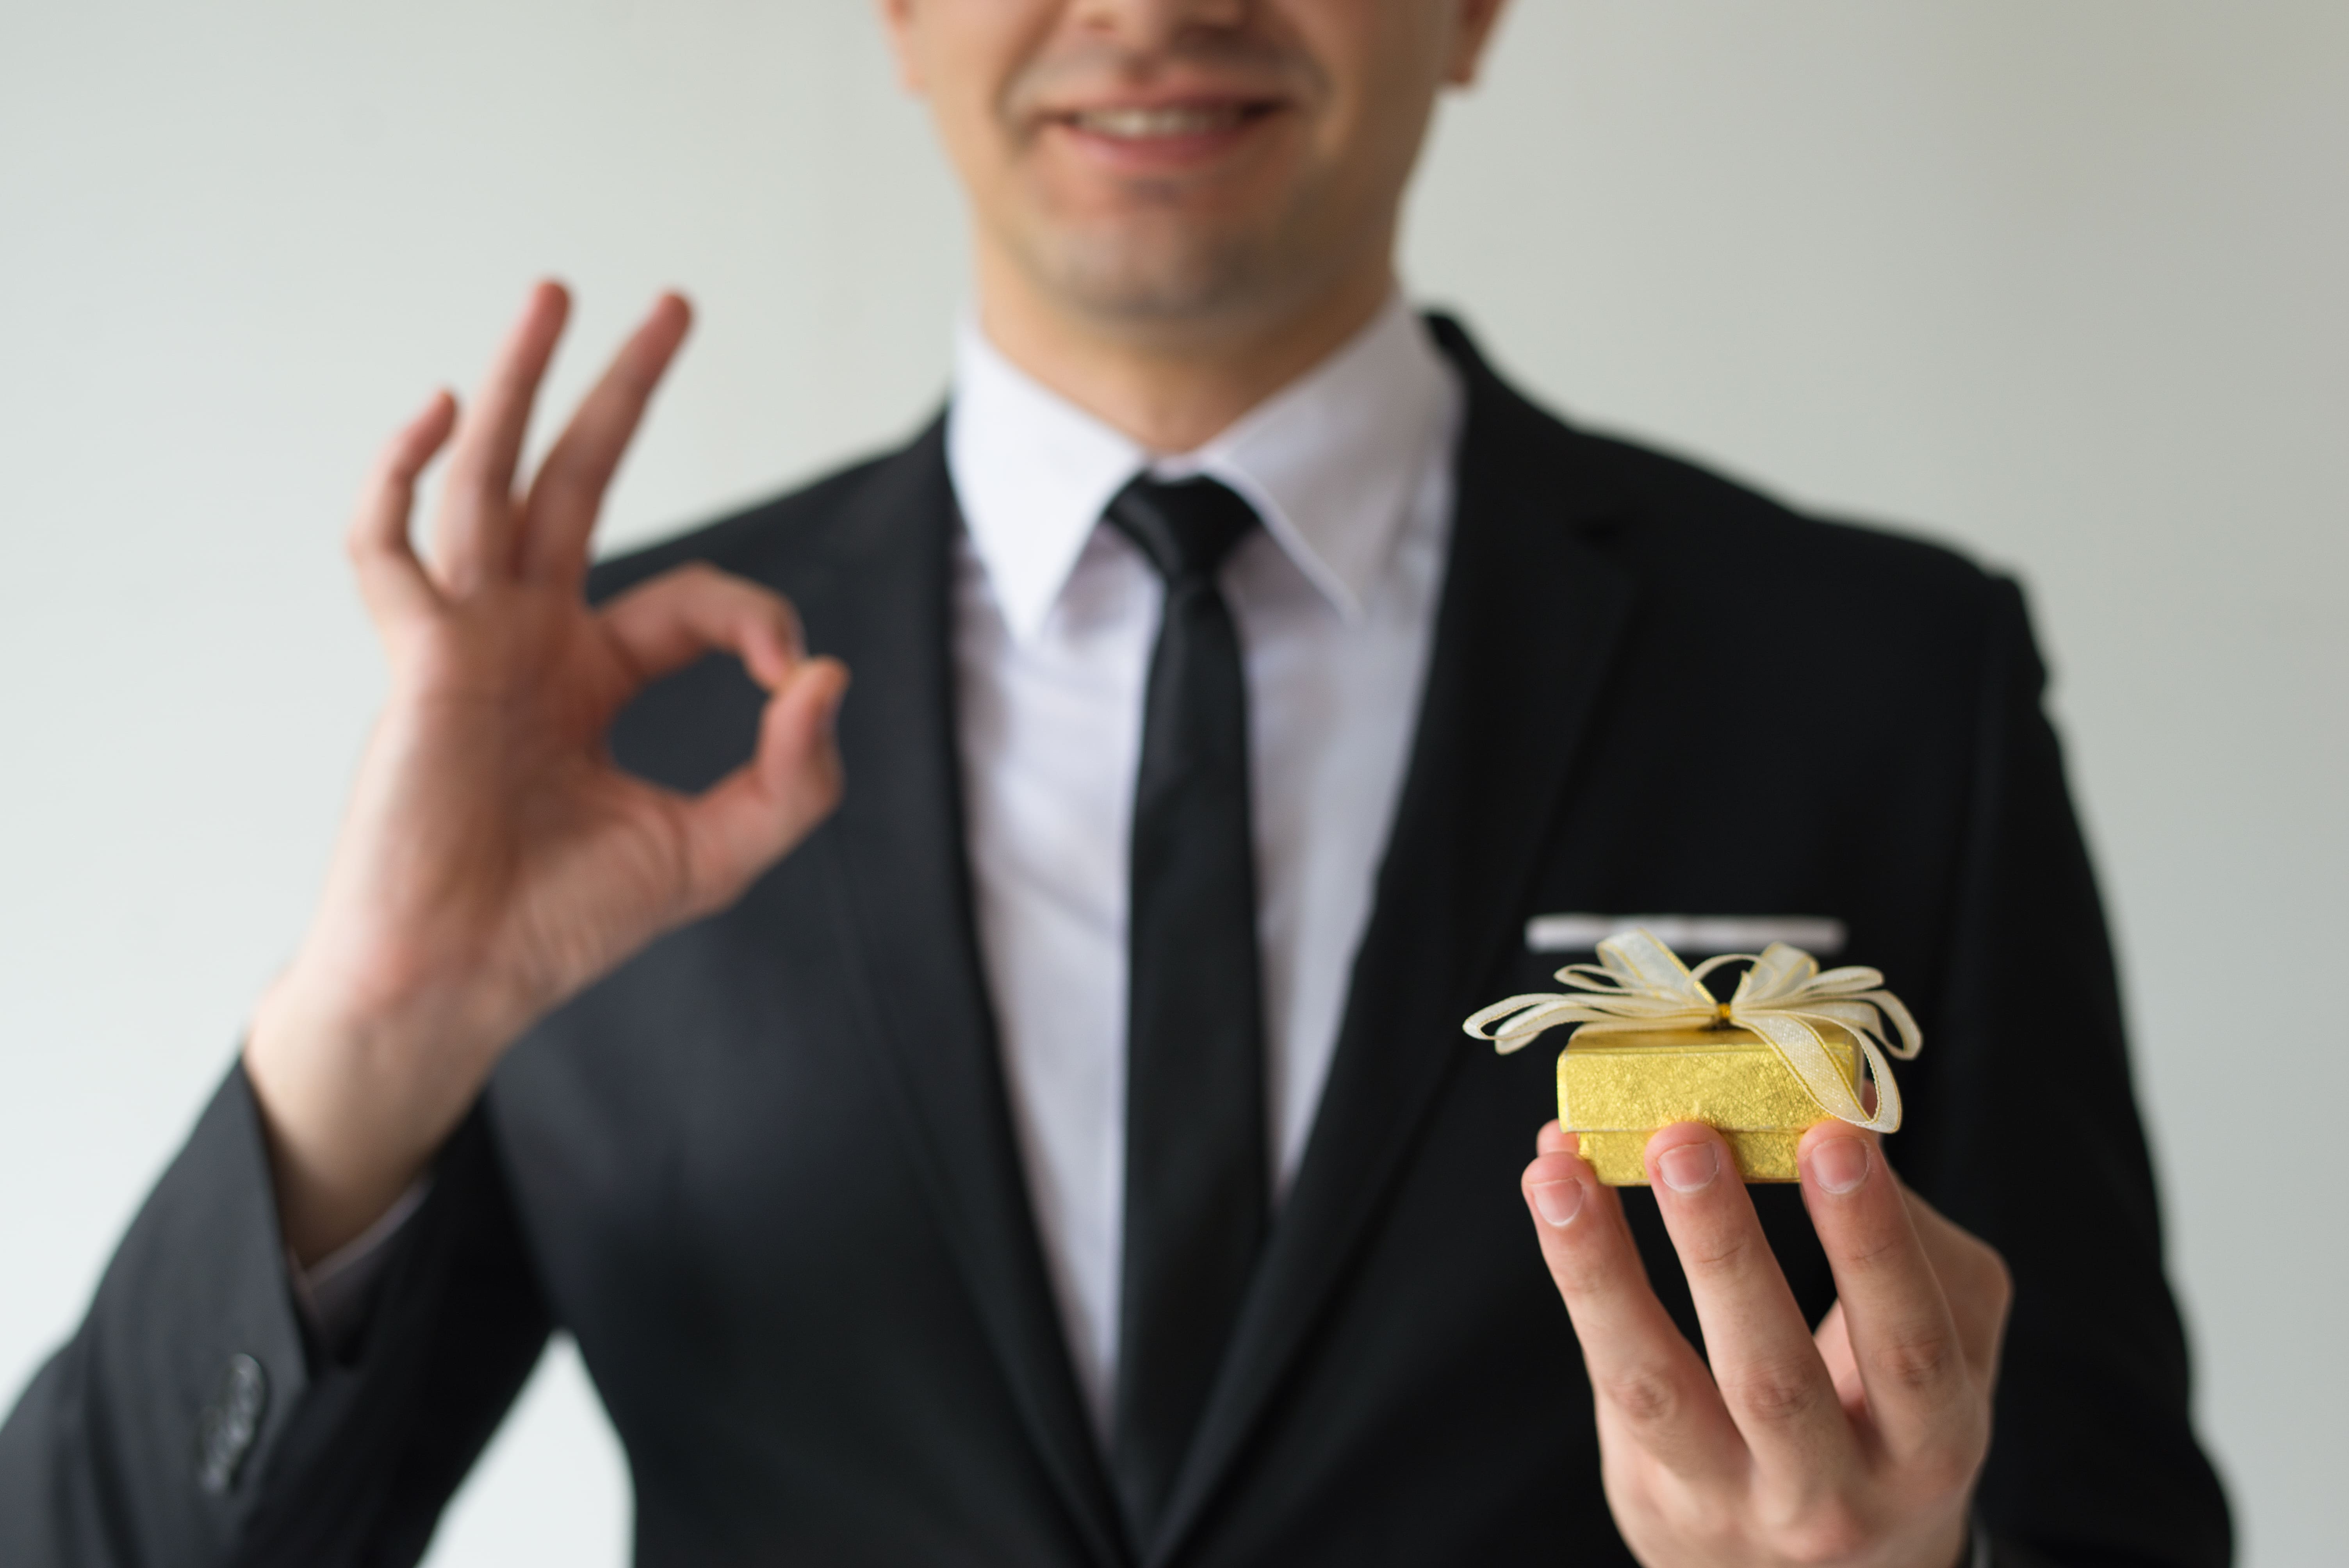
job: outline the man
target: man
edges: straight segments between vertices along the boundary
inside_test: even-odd
[[[409,1562],[556,1324],[574,1332],[631,1457],[645,1562],[1143,1563],[2214,1563],[2229,1552],[2225,1507],[2186,1424],[2183,1342],[2167,1294],[2103,933],[2014,591],[1930,548],[1807,521],[1680,464],[1566,428],[1509,391],[1455,328],[1400,309],[1392,258],[1400,200],[1438,90],[1471,77],[1500,0],[884,0],[884,19],[971,193],[979,302],[947,418],[905,450],[591,574],[586,542],[602,491],[688,323],[681,301],[659,303],[523,490],[517,452],[566,301],[538,289],[468,414],[437,397],[389,446],[350,536],[360,584],[395,669],[313,930],[257,1011],[243,1059],[128,1236],[80,1332],[28,1388],[0,1439],[0,1545],[8,1563]],[[1655,1191],[1618,1202],[1544,1120],[1547,1064],[1475,1051],[1457,1020],[1547,971],[1537,916],[1603,908],[1830,914],[1918,1006],[1931,1037],[1897,1146],[1831,1121],[1805,1139],[1801,1186],[1747,1194],[1709,1128],[1668,1127],[1646,1150]],[[454,438],[429,565],[408,538],[417,476]]]

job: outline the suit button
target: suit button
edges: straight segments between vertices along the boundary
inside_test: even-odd
[[[240,1354],[229,1359],[217,1392],[200,1416],[197,1438],[196,1477],[204,1493],[222,1495],[234,1486],[240,1468],[257,1438],[268,1400],[268,1380],[263,1366],[252,1356]]]

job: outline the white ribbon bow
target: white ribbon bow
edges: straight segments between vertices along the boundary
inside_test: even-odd
[[[1884,985],[1879,970],[1850,965],[1823,972],[1811,954],[1784,943],[1773,943],[1760,954],[1721,954],[1691,969],[1656,937],[1637,929],[1599,942],[1599,965],[1571,965],[1556,975],[1579,994],[1529,994],[1511,997],[1476,1012],[1462,1026],[1470,1037],[1495,1041],[1499,1053],[1512,1053],[1551,1026],[1577,1023],[1584,1035],[1628,1034],[1702,1027],[1740,1026],[1766,1040],[1826,1114],[1870,1130],[1891,1133],[1900,1126],[1903,1107],[1886,1055],[1911,1060],[1921,1047],[1921,1032],[1904,1006]],[[1823,1024],[1854,1037],[1866,1057],[1878,1096],[1873,1116],[1861,1105],[1818,1032]],[[1729,1002],[1721,1003],[1702,982],[1713,969],[1742,959],[1751,963]],[[1899,1037],[1897,1045],[1886,1033],[1886,1020]]]

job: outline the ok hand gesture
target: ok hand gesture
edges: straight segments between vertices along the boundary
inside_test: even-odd
[[[262,1003],[246,1049],[246,1068],[269,1130],[288,1243],[307,1261],[355,1236],[395,1200],[465,1111],[504,1047],[540,1016],[611,969],[662,931],[730,903],[833,808],[842,784],[830,726],[847,678],[836,661],[806,657],[791,605],[762,587],[700,566],[681,567],[593,610],[582,597],[590,534],[606,487],[690,321],[683,300],[663,297],[623,348],[524,489],[516,473],[532,404],[569,311],[563,289],[535,288],[467,415],[441,393],[390,441],[367,485],[348,540],[359,588],[391,663],[391,694],[367,744],[319,910],[295,960]],[[644,684],[714,649],[734,653],[769,695],[753,759],[699,798],[685,798],[619,772],[603,739],[614,715]],[[419,473],[455,436],[428,563],[411,546],[409,523]]]
[[[1800,1152],[1803,1196],[1835,1274],[1839,1298],[1814,1335],[1802,1316],[1718,1133],[1692,1122],[1663,1129],[1650,1140],[1645,1161],[1666,1225],[1685,1269],[1709,1357],[1700,1358],[1651,1291],[1614,1191],[1600,1185],[1556,1122],[1546,1128],[1522,1182],[1547,1262],[1571,1316],[1593,1387],[1606,1491],[1622,1538],[1649,1568],[1744,1568],[1835,1564],[1863,1568],[1957,1568],[1967,1552],[1969,1500],[1991,1437],[1991,1400],[2011,1285],[1997,1253],[1910,1194],[1885,1163],[1875,1136],[1831,1120],[1806,1134]]]

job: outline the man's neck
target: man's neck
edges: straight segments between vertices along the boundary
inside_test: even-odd
[[[1377,316],[1397,286],[1385,256],[1290,310],[1267,319],[1130,325],[1071,312],[1034,288],[1011,267],[981,254],[979,266],[980,325],[994,347],[1031,377],[1156,453],[1194,451],[1336,351]]]

